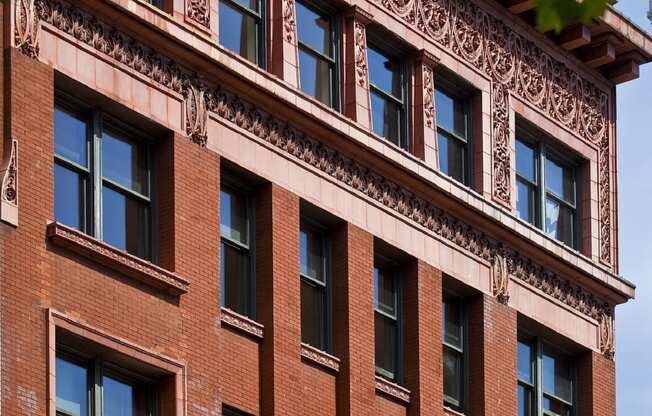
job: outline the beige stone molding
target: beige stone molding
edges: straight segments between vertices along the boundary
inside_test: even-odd
[[[336,357],[329,354],[316,348],[304,343],[301,344],[300,353],[302,358],[318,366],[323,367],[328,370],[339,373],[340,369],[340,360]]]
[[[46,236],[54,245],[65,248],[86,258],[136,280],[144,284],[175,296],[187,293],[190,284],[178,275],[153,264],[147,261],[111,246],[82,232],[59,223],[54,222],[47,225]]]
[[[0,169],[0,178],[1,182],[0,193],[0,220],[6,223],[14,226],[18,226],[18,153],[18,143],[15,138],[11,140],[11,145],[9,153],[6,157]]]
[[[393,383],[379,376],[375,376],[375,387],[377,391],[405,404],[409,404],[410,400],[411,392],[407,389],[395,383]]]
[[[261,324],[249,318],[239,314],[227,308],[222,307],[221,309],[220,320],[222,324],[235,329],[245,334],[257,339],[262,339],[264,335],[264,326]]]

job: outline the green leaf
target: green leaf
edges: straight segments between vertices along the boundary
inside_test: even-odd
[[[588,23],[593,19],[597,18],[603,15],[610,1],[608,0],[534,0],[537,13],[537,29],[543,32],[553,30],[558,33],[566,27],[572,24],[580,22],[584,23]]]

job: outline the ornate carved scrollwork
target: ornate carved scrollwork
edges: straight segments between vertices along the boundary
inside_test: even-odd
[[[18,226],[18,157],[17,152],[18,143],[16,139],[12,139],[10,151],[4,162],[0,171],[1,184],[0,193],[0,219],[5,222],[15,226]]]
[[[354,37],[355,59],[355,65],[356,81],[359,86],[366,88],[368,81],[367,45],[366,38],[366,29],[364,24],[356,20],[354,23]]]
[[[205,88],[203,88],[200,81],[195,78],[185,80],[183,90],[184,98],[184,108],[186,129],[186,133],[193,141],[201,146],[205,146],[207,141],[207,128],[208,114],[206,107],[204,93]]]
[[[492,93],[492,108],[493,130],[492,138],[493,142],[492,150],[493,194],[494,198],[509,206],[511,202],[511,162],[509,114],[509,93],[506,87],[500,83],[494,83]]]
[[[294,0],[283,0],[283,22],[284,36],[286,41],[290,43],[294,43],[296,34],[296,6]]]
[[[613,314],[608,309],[600,313],[599,321],[598,344],[600,350],[603,355],[609,359],[613,359],[615,355],[615,334]]]
[[[186,0],[186,14],[188,18],[209,29],[210,29],[210,0]]]
[[[434,93],[434,79],[433,70],[430,65],[423,65],[423,83],[424,105],[424,117],[426,126],[430,128],[435,128],[435,116]]]
[[[497,301],[503,304],[507,305],[510,297],[509,290],[509,275],[505,253],[502,247],[497,248],[493,260],[492,258],[491,277],[491,287],[493,296],[496,297]]]
[[[14,19],[15,30],[14,37],[14,46],[27,56],[34,58],[38,57],[39,51],[39,32],[40,28],[36,6],[34,0],[15,0]]]

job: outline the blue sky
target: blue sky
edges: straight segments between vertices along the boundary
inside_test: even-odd
[[[643,415],[652,414],[652,325],[652,222],[649,217],[652,206],[652,176],[647,169],[652,168],[652,63],[641,67],[640,79],[618,86],[617,125],[618,135],[619,213],[620,241],[620,273],[637,285],[637,299],[619,307],[616,312],[617,326],[617,402],[618,416]],[[652,32],[652,24],[647,18],[648,2],[643,0],[623,0],[616,7],[648,32]]]

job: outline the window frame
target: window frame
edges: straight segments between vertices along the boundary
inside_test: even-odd
[[[533,353],[531,357],[531,362],[534,386],[520,379],[517,371],[517,385],[525,385],[532,389],[533,396],[531,416],[562,416],[544,409],[544,398],[547,397],[564,405],[570,408],[569,416],[577,416],[578,393],[577,388],[577,366],[572,364],[572,355],[566,351],[550,342],[536,335],[532,335],[525,331],[520,330],[516,341],[529,345],[532,349]],[[569,363],[571,370],[571,403],[566,400],[544,391],[543,382],[543,360],[544,350],[551,352],[555,359],[565,359]]]
[[[321,59],[327,61],[331,67],[330,76],[330,83],[331,103],[326,105],[337,111],[341,111],[340,86],[340,79],[341,61],[340,56],[341,46],[340,42],[342,30],[340,20],[333,9],[325,5],[313,0],[297,0],[296,4],[300,4],[323,18],[327,17],[331,25],[329,36],[333,57],[329,57],[316,50],[310,46],[301,41],[298,32],[298,17],[297,20],[297,46],[299,54],[303,50],[312,55],[317,59]],[[301,77],[301,67],[299,61],[299,81]],[[317,97],[312,97],[318,101]]]
[[[224,255],[222,248],[223,243],[239,251],[244,250],[248,250],[249,266],[248,264],[249,280],[249,298],[248,313],[243,314],[237,311],[234,312],[255,320],[257,315],[256,286],[256,233],[255,224],[256,220],[254,191],[241,181],[234,177],[228,174],[223,172],[220,179],[220,199],[223,188],[229,189],[232,192],[245,198],[247,213],[246,217],[248,246],[227,237],[221,232],[222,207],[220,202],[220,298],[220,306],[228,309],[233,310],[225,304],[225,285],[226,277],[223,265]]]
[[[461,393],[461,399],[455,404],[456,400],[444,394],[442,389],[444,406],[466,414],[468,403],[469,369],[469,348],[468,315],[464,298],[453,291],[449,290],[444,290],[442,300],[442,358],[443,356],[443,350],[447,348],[451,349],[461,355],[462,363],[461,380],[459,380],[459,386]],[[455,302],[459,305],[462,342],[462,350],[455,346],[446,343],[445,330],[445,323],[443,311],[443,306],[447,300]],[[443,373],[442,375],[442,383],[443,381]]]
[[[375,313],[380,314],[381,318],[393,320],[396,326],[396,348],[394,356],[396,371],[393,373],[374,364],[376,375],[384,378],[392,382],[400,384],[403,380],[404,366],[403,360],[404,352],[404,338],[403,285],[401,280],[400,267],[399,263],[377,253],[374,257],[374,263],[373,265],[374,273],[379,264],[390,272],[394,281],[395,291],[396,315],[395,317],[377,307],[377,301],[374,295],[374,303],[373,307],[374,313],[374,326],[375,324]],[[374,334],[374,350],[377,341]],[[374,277],[374,292],[376,292],[375,281]]]
[[[158,243],[158,217],[157,168],[153,150],[154,140],[132,126],[107,113],[99,108],[93,107],[81,100],[62,91],[55,91],[53,115],[57,108],[83,119],[86,124],[87,132],[86,141],[88,168],[78,165],[53,151],[54,165],[58,164],[77,173],[82,172],[87,175],[87,185],[83,195],[85,202],[83,207],[84,215],[84,228],[81,232],[104,242],[103,217],[103,186],[105,182],[110,189],[126,197],[135,199],[140,203],[145,203],[148,211],[148,220],[145,225],[146,253],[143,259],[154,263],[158,261],[159,248]],[[148,197],[104,177],[102,162],[102,152],[103,136],[105,130],[117,132],[119,137],[133,143],[145,152]],[[56,142],[56,133],[53,132],[53,149]],[[56,199],[56,189],[54,195]]]
[[[534,224],[518,216],[518,206],[515,210],[519,219],[539,229],[545,234],[549,236],[545,226],[546,206],[546,201],[548,197],[563,207],[570,209],[573,214],[572,229],[572,241],[570,246],[562,240],[552,237],[557,241],[575,250],[580,250],[579,244],[581,229],[581,221],[579,217],[580,204],[577,198],[580,194],[580,186],[578,179],[579,162],[577,158],[565,156],[555,147],[555,143],[544,133],[539,132],[533,127],[517,122],[515,141],[519,141],[534,150],[535,172],[537,183],[534,188],[536,197],[534,209],[535,219]],[[548,190],[546,179],[546,161],[550,161],[572,172],[573,194],[574,203],[570,203],[560,196]],[[518,173],[515,166],[516,182],[520,181],[524,182],[529,186],[534,186],[531,182]]]
[[[300,220],[300,231],[305,227],[314,232],[319,233],[322,241],[323,262],[323,266],[324,283],[302,272],[300,266],[299,270],[300,284],[305,280],[309,284],[317,285],[322,287],[324,291],[324,303],[323,342],[323,349],[317,346],[309,344],[313,347],[328,353],[332,352],[333,343],[332,326],[332,298],[331,255],[331,243],[327,233],[327,228],[310,218],[302,216]]]
[[[454,99],[463,101],[463,107],[465,124],[466,138],[456,133],[445,128],[435,119],[435,137],[437,144],[437,164],[440,171],[440,153],[438,136],[440,133],[449,140],[452,140],[463,145],[465,154],[463,160],[464,164],[462,181],[461,182],[446,172],[446,176],[468,187],[472,186],[473,168],[473,157],[472,153],[473,149],[473,123],[472,98],[467,88],[463,86],[461,82],[452,80],[450,75],[435,71],[435,87],[433,90],[433,103],[435,103],[435,116],[437,113],[436,94],[438,90]]]
[[[371,103],[371,94],[375,93],[381,96],[384,100],[388,100],[399,106],[399,116],[398,143],[394,143],[391,139],[378,135],[388,142],[408,152],[411,151],[409,123],[409,110],[410,105],[409,98],[409,93],[410,87],[409,83],[408,64],[403,53],[391,52],[387,46],[383,46],[380,34],[367,30],[367,49],[374,49],[385,56],[398,62],[401,91],[401,99],[396,97],[377,86],[371,80],[371,74],[368,75],[369,90],[368,95]],[[370,103],[370,112],[372,116],[370,130],[377,135],[373,130],[373,110]]]
[[[267,2],[262,0],[257,0],[258,11],[253,10],[245,6],[234,0],[218,0],[218,37],[219,35],[219,5],[223,2],[246,16],[254,18],[257,22],[256,47],[256,61],[253,63],[266,70],[267,46],[266,42],[267,38],[267,23],[266,19],[267,13],[266,6]],[[217,40],[220,46],[250,62],[248,59],[236,52],[224,46],[220,39]]]

